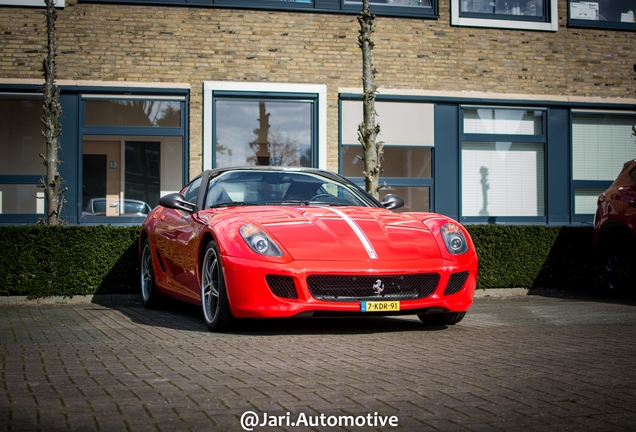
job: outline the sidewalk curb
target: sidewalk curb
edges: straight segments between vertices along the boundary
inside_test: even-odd
[[[0,297],[0,306],[19,305],[35,306],[48,305],[62,305],[85,304],[116,305],[141,303],[141,296],[138,294],[100,294],[94,295],[66,297],[59,296],[31,299],[27,299],[27,296],[4,296]]]
[[[475,289],[474,299],[475,298],[500,297],[507,297],[524,296],[528,295],[530,290],[526,288],[494,288],[490,289]],[[537,290],[533,290],[533,294]]]

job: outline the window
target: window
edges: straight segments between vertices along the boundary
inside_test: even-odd
[[[370,5],[376,5],[389,4],[398,7],[431,7],[431,0],[370,0]],[[344,0],[343,3],[348,4],[362,5],[362,0]]]
[[[417,15],[421,16],[430,15],[432,16],[436,14],[436,10],[437,2],[433,0],[370,0],[370,8],[373,13],[383,15],[393,15],[397,14],[408,15]],[[362,6],[362,0],[342,0],[342,9],[354,12],[359,13]]]
[[[204,111],[206,115],[204,119],[204,168],[251,165],[306,166],[326,168],[326,86],[318,85],[251,83],[207,82],[204,86]]]
[[[636,30],[636,22],[635,18],[636,8],[636,0],[611,0],[589,1],[582,1],[568,0],[568,9],[569,25],[579,27],[604,28],[630,30]]]
[[[480,218],[485,221],[493,217],[524,217],[531,221],[545,217],[545,164],[544,160],[545,130],[545,115],[543,110],[527,109],[502,109],[490,107],[462,107],[463,125],[461,136],[461,213],[463,218]]]
[[[619,174],[625,162],[636,157],[636,147],[632,133],[632,126],[636,124],[636,117],[633,113],[625,112],[610,112],[606,113],[582,110],[572,110],[572,183],[574,198],[574,215],[595,214],[597,197],[606,190]]]
[[[397,211],[431,211],[433,176],[433,149],[434,141],[433,104],[377,100],[376,105],[377,116],[376,121],[381,126],[378,140],[385,141],[383,169],[380,181],[388,184],[379,191],[381,201],[388,193],[397,195],[405,200],[405,206]],[[357,140],[357,128],[362,119],[362,102],[357,98],[343,99],[341,105],[342,112],[340,170],[341,174],[360,184],[364,183],[363,175],[364,167],[362,146]]]
[[[162,127],[180,127],[181,116],[180,107],[180,101],[176,100],[154,100],[136,99],[128,100],[124,99],[102,100],[92,100],[86,100],[86,126],[107,126],[122,127],[129,126]]]
[[[198,177],[191,182],[187,188],[183,193],[184,199],[194,204],[196,204],[202,180],[202,177]]]
[[[358,14],[361,10],[362,0],[357,0],[80,0],[80,3],[104,2],[115,3],[174,4],[213,7],[226,8],[301,11],[328,13],[340,12],[341,13]],[[405,17],[438,18],[437,11],[437,0],[371,0],[371,10],[374,14],[382,16],[401,16]],[[0,0],[1,1],[39,1],[37,0]]]
[[[309,167],[313,165],[314,155],[312,151],[313,146],[313,127],[314,101],[310,100],[265,98],[238,98],[230,96],[216,98],[214,111],[216,128],[215,151],[215,167],[226,167],[240,165],[257,165],[300,166]]]
[[[6,5],[17,6],[22,6],[45,7],[44,0],[0,0],[0,6]],[[65,0],[55,0],[55,8],[65,8]]]
[[[482,27],[519,29],[551,31],[558,31],[558,9],[556,0],[451,0],[451,25]]]
[[[160,197],[171,192],[179,192],[183,183],[183,149],[184,97],[161,97],[121,95],[96,95],[84,94],[82,98],[84,109],[84,132],[82,142],[81,208],[83,221],[99,221],[95,218],[129,217],[138,218],[145,217],[158,203]]]
[[[45,142],[41,132],[42,128],[41,120],[43,100],[41,96],[26,94],[0,94],[0,161],[0,215],[7,214],[21,214],[44,215],[43,189],[37,187],[46,172],[39,154],[45,154]]]
[[[315,201],[327,204],[365,206],[369,205],[370,202],[367,197],[361,195],[355,187],[337,182],[325,177],[311,173],[290,171],[235,170],[221,173],[211,179],[207,191],[205,208],[223,205],[230,203],[242,203],[259,204],[283,202]]]

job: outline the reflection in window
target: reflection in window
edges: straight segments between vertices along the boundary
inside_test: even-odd
[[[464,133],[496,134],[521,135],[543,135],[543,111],[537,111],[511,110],[504,109],[482,108],[464,108]]]
[[[508,19],[515,16],[522,16],[525,18],[544,18],[544,4],[543,0],[498,0],[494,1],[490,0],[460,0],[460,13],[471,13],[495,15],[501,15],[501,18]]]
[[[160,197],[171,192],[178,192],[182,185],[182,138],[170,136],[140,137],[112,136],[85,136],[82,145],[83,149],[82,170],[82,193],[83,217],[108,216],[106,217],[133,216],[144,217],[157,205]]]
[[[143,100],[96,100],[88,99],[86,102],[86,126],[93,126],[166,127],[180,127],[181,110],[179,101]]]
[[[161,195],[160,170],[160,152],[161,142],[125,141],[125,180],[124,191],[126,199],[133,199],[141,202],[157,204]]]
[[[413,146],[384,146],[384,157],[382,177],[417,178],[428,178],[432,177],[431,161],[432,161],[432,149],[429,147]],[[364,169],[364,161],[360,158],[363,154],[363,149],[361,145],[348,145],[342,147],[342,174],[347,177],[362,177]]]
[[[570,18],[574,20],[583,20],[593,22],[607,22],[631,24],[636,25],[635,13],[636,9],[636,0],[601,0],[599,1],[569,1],[569,6]]]
[[[393,194],[398,196],[403,199],[405,203],[404,207],[394,210],[397,212],[409,212],[413,211],[418,212],[430,212],[430,187],[409,187],[405,186],[401,187],[397,186],[393,186],[384,188],[379,190],[380,200],[381,202],[387,194]]]
[[[32,184],[0,184],[0,214],[44,214],[44,191],[36,185]]]
[[[41,132],[42,128],[41,120],[43,100],[40,98],[0,97],[0,175],[41,175],[45,173],[41,158],[37,155],[45,153],[45,142]]]
[[[301,101],[222,99],[215,100],[216,128],[216,167],[224,167],[242,165],[311,166],[312,161],[313,121],[312,123],[313,107],[312,101]]]
[[[370,4],[377,4],[395,6],[418,6],[431,7],[431,0],[370,0]],[[351,0],[345,0],[345,4],[360,4],[363,2],[359,1]]]
[[[462,145],[462,215],[466,217],[471,216],[545,216],[544,154],[543,143],[499,142],[476,142],[464,141]]]

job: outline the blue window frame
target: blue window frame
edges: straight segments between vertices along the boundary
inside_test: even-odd
[[[0,160],[0,223],[13,220],[19,220],[29,223],[45,217],[44,190],[38,187],[46,172],[39,154],[45,154],[45,141],[41,133],[42,127],[41,121],[43,100],[42,95],[35,92],[0,92],[0,152],[2,156]]]
[[[460,134],[461,156],[461,195],[460,208],[461,220],[467,222],[546,222],[547,213],[546,198],[546,110],[538,108],[510,108],[486,106],[471,106],[461,106],[461,130]]]
[[[636,158],[636,148],[632,131],[632,127],[636,122],[636,115],[629,111],[610,111],[583,109],[572,109],[571,114],[571,195],[572,221],[592,223],[597,206],[597,197],[611,185],[622,169],[625,162]]]
[[[380,126],[380,134],[377,139],[384,142],[383,171],[379,182],[386,185],[379,190],[381,201],[387,193],[397,195],[405,200],[405,206],[397,211],[433,211],[434,203],[434,163],[435,159],[434,138],[434,108],[432,104],[393,97],[377,96],[376,101],[377,122]],[[364,167],[362,146],[357,140],[357,126],[362,118],[362,104],[360,95],[340,94],[340,145],[339,172],[360,186],[364,188]]]
[[[80,223],[98,224],[105,223],[139,223],[158,203],[160,197],[168,193],[180,191],[187,180],[187,159],[185,126],[187,122],[187,97],[183,95],[87,93],[80,94],[80,153],[79,182],[81,186],[77,190],[77,209]]]
[[[187,179],[188,88],[151,89],[61,86],[59,102],[62,108],[59,158],[63,162],[58,168],[67,191],[63,195],[66,202],[62,209],[62,219],[69,224],[138,224],[157,202],[159,194],[180,190]],[[44,191],[37,187],[44,178],[45,171],[38,154],[46,152],[41,132],[42,99],[41,86],[21,85],[1,85],[0,90],[0,117],[4,120],[0,126],[0,205],[0,224],[33,224],[46,215],[46,201],[35,197],[43,197]],[[115,185],[102,185],[95,179],[105,172]],[[109,203],[106,188],[118,187],[116,199]],[[116,157],[109,158],[108,147],[116,148]],[[93,191],[87,190],[87,180]]]

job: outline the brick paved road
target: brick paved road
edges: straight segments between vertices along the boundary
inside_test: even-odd
[[[239,419],[245,411],[281,416],[282,429],[271,426],[253,428],[258,431],[277,430],[406,430],[479,431],[548,430],[615,431],[636,429],[636,305],[583,297],[567,299],[528,296],[511,298],[480,298],[462,323],[450,328],[423,328],[414,317],[367,319],[325,319],[259,322],[236,334],[207,333],[197,309],[181,306],[159,311],[146,311],[139,305],[101,306],[97,304],[28,307],[0,306],[0,347],[1,360],[0,430],[36,430],[121,431],[242,430]],[[370,415],[371,420],[396,415],[399,427],[330,427],[327,423],[348,416],[359,420]],[[327,426],[303,427],[321,419]],[[285,426],[302,418],[301,426]]]

